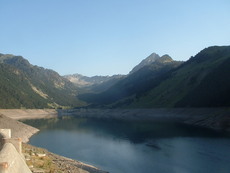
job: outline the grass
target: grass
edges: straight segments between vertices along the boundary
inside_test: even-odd
[[[25,156],[27,165],[28,165],[31,170],[31,171],[35,171],[39,170],[40,171],[44,171],[44,173],[60,173],[63,171],[60,171],[58,166],[54,163],[52,158],[48,155],[48,151],[44,149],[35,147],[27,144],[23,144],[23,150],[22,148],[23,153]],[[39,156],[39,154],[46,154],[43,156]]]

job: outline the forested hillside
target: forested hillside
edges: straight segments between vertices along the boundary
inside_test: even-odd
[[[213,46],[203,50],[194,57],[192,57],[186,62],[178,68],[168,73],[166,78],[164,80],[160,80],[157,85],[150,90],[151,91],[143,92],[139,98],[134,100],[129,106],[132,107],[217,107],[230,106],[230,46]]]
[[[167,107],[230,107],[230,46],[213,46],[200,51],[196,56],[192,57],[186,62],[181,62],[175,61],[168,55],[160,56],[156,54],[152,54],[135,67],[129,74],[122,76],[118,75],[109,77],[97,76],[90,78],[82,76],[75,76],[75,79],[81,82],[88,82],[87,85],[81,85],[80,90],[78,86],[66,78],[61,76],[55,71],[32,65],[27,60],[20,56],[8,55],[0,54],[0,108],[59,108],[82,107],[87,106],[91,107],[122,108],[144,108]]]
[[[142,93],[151,89],[156,85],[155,81],[159,81],[159,76],[161,78],[169,71],[179,66],[182,62],[175,61],[170,57],[167,55],[161,57],[156,54],[152,54],[144,60],[132,70],[130,74],[116,83],[104,92],[97,94],[92,93],[80,95],[79,98],[90,103],[94,105],[105,105],[112,104],[120,100],[124,100],[124,99],[129,102],[133,99],[139,97]]]
[[[59,74],[52,70],[45,69],[41,67],[31,65],[27,60],[20,56],[6,55],[0,54],[0,81],[1,79],[0,88],[0,108],[50,108],[54,107],[54,108],[66,106],[69,107],[83,105],[83,102],[79,101],[76,96],[78,93],[76,87],[70,82],[64,78],[59,75]]]

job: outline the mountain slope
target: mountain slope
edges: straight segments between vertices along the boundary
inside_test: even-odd
[[[160,59],[160,56],[158,54],[154,53],[152,53],[152,54],[148,56],[148,57],[144,59],[137,65],[131,70],[129,74],[131,74],[139,70],[145,66],[149,65],[156,61]]]
[[[204,64],[206,60],[210,62],[209,66],[207,66],[209,64],[206,64],[206,68],[208,67],[209,68],[210,72],[206,75],[196,88],[194,89],[190,92],[180,101],[175,105],[178,107],[185,107],[183,106],[192,107],[217,107],[230,106],[230,76],[229,78],[230,72],[230,47],[215,47],[208,49],[203,52],[199,55],[199,61],[203,61]],[[194,60],[190,60],[193,61],[198,61],[195,58]],[[204,59],[207,58],[209,59]]]
[[[144,93],[129,106],[132,107],[209,107],[230,106],[230,80],[229,76],[230,72],[230,46],[224,46],[220,47],[216,46],[212,46],[203,50],[194,57],[193,57],[178,68],[170,73],[166,79],[162,81],[155,87],[154,87],[149,91]]]
[[[135,72],[130,73],[127,77],[119,81],[114,85],[112,86],[107,90],[101,93],[97,94],[91,94],[93,93],[80,95],[78,97],[84,100],[93,104],[100,104],[104,105],[105,104],[107,105],[128,97],[136,97],[145,91],[151,89],[155,84],[152,80],[159,78],[157,77],[167,72],[181,64],[181,62],[174,61],[167,55],[164,56],[155,58],[153,62],[149,64],[147,63],[141,68]],[[146,57],[147,61],[148,61],[149,57]],[[143,64],[144,61],[143,61],[139,64]]]
[[[96,76],[90,77],[84,76],[80,74],[75,74],[71,75],[66,75],[62,77],[64,77],[76,85],[76,86],[81,87],[85,87],[94,85],[103,83],[104,82],[110,79],[110,77],[108,76]]]
[[[116,83],[118,81],[124,78],[126,76],[124,75],[103,76],[94,76],[90,77],[84,76],[80,74],[75,74],[71,75],[66,75],[62,77],[64,77],[74,84],[79,88],[80,88],[83,93],[86,92],[101,92],[106,90]]]
[[[0,108],[19,108],[27,106],[27,107],[34,108],[38,108],[47,107],[48,102],[35,93],[29,84],[27,78],[17,69],[5,64],[0,64]]]
[[[1,72],[0,77],[1,81],[0,86],[0,92],[1,108],[19,108],[23,107],[30,108],[43,108],[50,107],[69,106],[73,106],[82,105],[83,103],[76,99],[77,91],[73,84],[64,78],[54,71],[31,65],[27,60],[20,56],[6,55],[0,54],[0,68]]]
[[[108,107],[144,108],[165,107],[230,107],[230,46],[213,46],[200,51],[195,57],[191,57],[187,62],[181,62],[173,61],[171,57],[167,55],[160,57],[156,54],[152,54],[135,67],[127,76],[120,76],[104,77],[96,76],[92,78],[87,78],[81,77],[85,82],[92,83],[89,85],[85,85],[81,91],[93,93],[79,94],[79,89],[71,82],[54,71],[31,65],[27,60],[20,56],[8,55],[0,54],[0,108],[26,108],[75,107],[84,106],[91,103],[91,106]]]

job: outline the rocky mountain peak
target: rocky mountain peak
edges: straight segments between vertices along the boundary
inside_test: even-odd
[[[164,55],[158,59],[156,60],[159,62],[163,63],[172,62],[173,60],[170,56],[166,54],[167,55]]]
[[[9,54],[1,54],[0,52],[0,63],[3,63],[5,60],[10,59],[16,56]]]
[[[153,62],[154,62],[160,58],[160,56],[158,54],[154,53],[152,53],[152,54],[147,57],[148,58],[143,59],[139,65],[142,64],[142,65],[149,64]]]
[[[160,57],[158,54],[154,53],[152,53],[152,54],[148,56],[148,57],[144,59],[136,66],[131,70],[129,74],[131,74],[137,71],[143,67],[152,63],[159,59]]]

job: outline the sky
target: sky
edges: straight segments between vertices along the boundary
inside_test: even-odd
[[[174,60],[185,61],[207,47],[217,45],[221,46],[230,44],[230,0],[194,0],[190,1],[182,0],[39,0],[35,1],[29,0],[0,0],[0,53],[9,54],[20,55],[29,60],[31,64],[40,66],[57,71],[61,75],[79,73],[87,76],[102,75],[127,74],[137,64],[152,53],[156,53],[161,56],[168,53]]]

